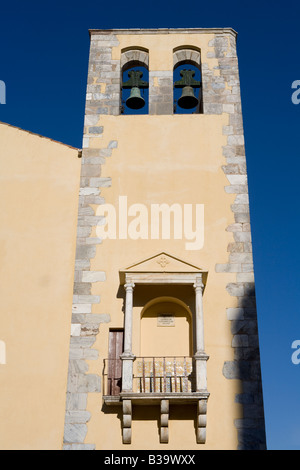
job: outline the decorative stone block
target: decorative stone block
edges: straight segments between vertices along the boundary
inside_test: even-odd
[[[83,271],[82,274],[82,282],[92,282],[90,283],[97,282],[102,282],[106,280],[106,277],[105,272],[101,271]]]
[[[228,320],[240,320],[244,319],[244,308],[227,308],[226,311]]]
[[[131,444],[131,438],[132,432],[131,428],[123,428],[122,434],[123,436],[123,444]]]
[[[81,330],[81,324],[71,324],[71,336],[80,336]]]
[[[169,441],[169,428],[167,427],[161,427],[160,430],[160,443],[168,443]]]
[[[64,438],[64,442],[67,443],[83,443],[85,439],[87,432],[87,428],[86,424],[68,424],[68,422],[65,426]]]
[[[207,400],[205,399],[200,399],[197,404],[197,419],[196,438],[196,442],[199,444],[205,444],[206,440],[206,435],[207,417],[206,419],[207,413]]]
[[[75,313],[91,313],[92,307],[92,305],[90,304],[73,304],[72,308],[72,312]]]
[[[90,420],[91,416],[92,415],[88,412],[84,410],[79,410],[81,411],[75,410],[70,410],[72,411],[67,411],[66,416],[66,423],[71,423],[76,424],[74,423],[81,424],[86,423]]]

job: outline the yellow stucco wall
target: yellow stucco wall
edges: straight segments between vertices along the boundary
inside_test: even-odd
[[[118,213],[119,195],[127,195],[128,206],[135,203],[142,203],[150,210],[151,204],[204,204],[204,246],[201,250],[191,251],[186,249],[186,240],[155,240],[107,239],[97,248],[97,253],[91,264],[91,271],[102,270],[106,271],[106,282],[93,284],[92,295],[101,295],[101,304],[93,306],[93,313],[110,313],[112,322],[102,325],[94,347],[99,349],[99,360],[89,361],[90,373],[99,373],[102,369],[102,360],[108,356],[108,328],[123,327],[123,298],[118,295],[120,281],[119,270],[138,261],[163,251],[208,271],[208,280],[204,295],[205,337],[206,351],[210,358],[207,364],[208,372],[208,389],[211,394],[208,403],[207,443],[200,446],[196,444],[194,422],[196,415],[195,406],[179,408],[171,405],[169,444],[159,444],[157,421],[160,407],[134,407],[132,430],[132,444],[126,445],[125,449],[183,449],[235,449],[237,445],[237,434],[233,421],[240,417],[241,407],[233,401],[235,394],[239,392],[239,381],[225,379],[222,373],[224,361],[233,360],[233,351],[231,347],[232,336],[226,314],[226,307],[236,307],[236,301],[226,291],[227,282],[234,281],[234,274],[220,274],[215,272],[215,263],[226,263],[228,258],[227,246],[233,239],[232,233],[226,231],[226,227],[235,221],[230,206],[234,200],[234,195],[224,193],[224,187],[229,183],[221,168],[226,159],[222,156],[222,147],[227,140],[222,134],[222,127],[228,124],[228,115],[221,115],[123,116],[101,116],[101,125],[105,128],[100,144],[105,148],[110,140],[117,139],[118,146],[102,167],[102,177],[111,177],[111,187],[101,189],[101,194],[107,203],[114,205]],[[102,413],[99,396],[89,394],[88,409],[91,414],[86,442],[95,442],[97,449],[123,449],[120,422],[116,410]],[[140,342],[140,320],[143,304],[149,300],[144,286],[144,294],[140,294],[142,301],[134,307],[133,324],[133,352],[138,356],[143,348]],[[99,138],[89,140],[92,148],[99,146]],[[189,301],[191,306],[195,300],[191,289]],[[172,338],[180,344],[181,338],[179,328],[177,339]],[[128,216],[128,223],[134,218]],[[139,291],[135,287],[134,296]]]
[[[80,166],[78,150],[5,124],[0,124],[0,159],[1,163],[0,178],[0,278],[1,292],[0,339],[6,346],[6,364],[0,364],[0,448],[5,450],[16,449],[61,449],[63,436],[73,286]]]

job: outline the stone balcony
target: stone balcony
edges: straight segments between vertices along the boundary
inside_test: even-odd
[[[197,389],[197,361],[200,357],[132,357],[132,376],[124,382],[132,383],[132,389],[122,390],[122,369],[122,355],[120,359],[105,359],[103,373],[103,400],[106,405],[121,405],[123,413],[123,443],[131,443],[132,405],[159,405],[161,417],[160,422],[160,443],[167,443],[169,439],[168,423],[169,417],[169,405],[194,405],[197,411],[197,426],[196,435],[198,443],[205,443],[206,437],[206,424],[207,402],[209,395],[206,389]],[[203,357],[199,360],[206,361],[208,356]]]
[[[164,357],[136,357],[133,364],[132,390],[122,391],[122,363],[121,359],[104,359],[103,382],[103,399],[105,404],[109,405],[121,403],[123,399],[130,399],[135,404],[153,404],[158,402],[163,399],[167,399],[172,403],[196,403],[199,399],[208,397],[207,390],[196,390],[196,384],[195,361],[194,357],[179,357],[168,356]]]

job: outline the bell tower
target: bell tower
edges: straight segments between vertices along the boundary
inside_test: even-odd
[[[235,31],[229,28],[200,29],[176,29],[90,30],[91,39],[84,125],[76,253],[64,443],[65,449],[176,449],[266,449],[265,433],[246,164]]]

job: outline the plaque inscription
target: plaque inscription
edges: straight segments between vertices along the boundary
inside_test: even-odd
[[[174,314],[164,313],[166,314],[162,314],[158,315],[157,320],[157,326],[162,327],[171,327],[175,326],[175,318]]]

